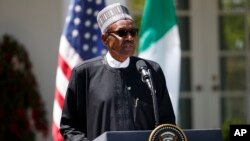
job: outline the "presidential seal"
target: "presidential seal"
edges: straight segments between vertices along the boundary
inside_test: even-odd
[[[171,124],[163,124],[158,126],[150,133],[149,140],[147,141],[187,141],[186,135],[184,133],[180,128],[175,125]]]

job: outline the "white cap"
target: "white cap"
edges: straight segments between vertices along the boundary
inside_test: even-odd
[[[106,7],[99,12],[97,16],[97,22],[100,28],[102,33],[104,33],[107,27],[113,23],[119,20],[124,19],[128,19],[133,20],[133,19],[130,15],[127,7],[124,6],[119,3],[115,3]]]

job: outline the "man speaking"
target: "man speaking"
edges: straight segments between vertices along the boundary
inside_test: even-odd
[[[106,131],[150,130],[153,130],[157,125],[166,123],[175,124],[175,117],[166,84],[165,78],[161,68],[157,63],[133,56],[137,43],[138,30],[135,25],[133,18],[131,17],[127,8],[119,3],[115,3],[106,7],[97,14],[97,21],[102,33],[102,40],[105,46],[108,48],[108,52],[104,55],[84,62],[73,69],[65,98],[64,106],[61,118],[60,130],[65,140],[76,141],[83,141],[92,140]],[[149,84],[155,88],[154,92],[155,98],[152,99],[152,90]]]

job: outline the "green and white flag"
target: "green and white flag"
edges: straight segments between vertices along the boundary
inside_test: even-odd
[[[168,89],[176,116],[178,115],[178,109],[180,77],[180,66],[181,58],[180,41],[178,27],[177,27],[175,10],[173,0],[146,0],[145,2],[144,13],[140,30],[139,53],[139,57],[152,60],[159,63],[163,70],[166,80]]]

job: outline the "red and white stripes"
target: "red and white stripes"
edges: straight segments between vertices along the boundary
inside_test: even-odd
[[[53,135],[54,141],[63,141],[62,135],[61,135],[59,130],[62,111],[64,100],[72,69],[75,66],[81,62],[83,61],[79,55],[69,43],[65,37],[65,36],[62,35],[60,42],[59,52],[58,59],[58,64],[56,76],[56,84],[54,100],[53,113],[52,133]]]

